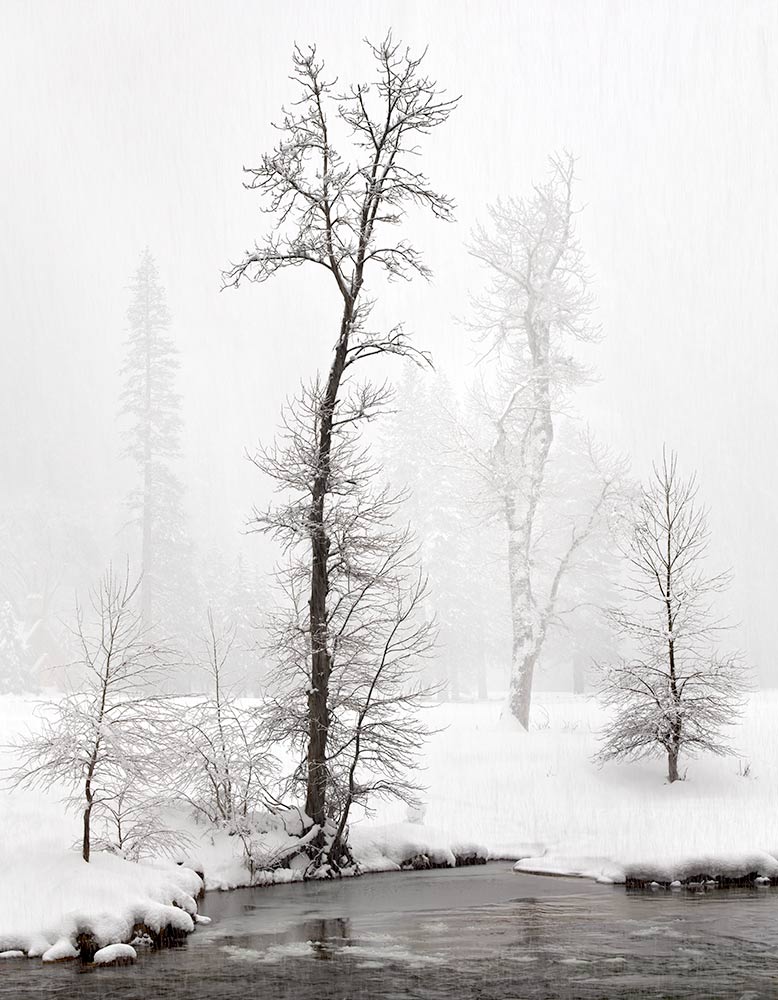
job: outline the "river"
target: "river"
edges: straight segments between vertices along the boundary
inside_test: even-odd
[[[159,1000],[316,1000],[428,998],[499,1000],[526,998],[734,998],[750,1000],[778,996],[778,889],[627,893],[622,886],[602,886],[583,880],[515,874],[507,862],[479,867],[377,875],[355,879],[208,894],[201,909],[213,922],[202,926],[178,949],[157,952],[142,950],[134,967],[90,968],[76,963],[45,967],[36,960],[8,961],[0,970],[0,996],[20,998]]]

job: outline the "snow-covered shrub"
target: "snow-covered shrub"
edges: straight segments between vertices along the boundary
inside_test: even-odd
[[[242,706],[224,681],[225,665],[229,657],[234,631],[218,632],[209,611],[204,668],[208,676],[209,686],[206,695],[186,709],[178,756],[179,794],[191,807],[196,816],[215,826],[225,827],[236,834],[250,828],[254,813],[266,808],[268,783],[272,778],[275,762],[268,748],[268,741],[259,710]]]

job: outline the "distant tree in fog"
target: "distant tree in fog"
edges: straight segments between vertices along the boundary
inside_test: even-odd
[[[22,624],[17,617],[10,601],[0,601],[0,694],[19,693],[30,689],[33,685]]]
[[[161,668],[171,666],[171,651],[153,641],[136,605],[139,583],[131,581],[129,570],[119,575],[109,568],[91,594],[91,614],[78,608],[75,631],[81,654],[73,669],[78,672],[65,696],[54,702],[41,704],[41,726],[20,739],[15,746],[15,764],[7,776],[12,784],[43,788],[63,786],[69,790],[72,807],[81,812],[83,821],[82,857],[89,862],[95,820],[112,826],[127,804],[153,785],[166,761],[157,709],[161,703],[149,693],[151,683]]]
[[[267,665],[261,649],[260,637],[269,600],[269,590],[266,574],[263,569],[246,558],[245,553],[227,553],[220,547],[201,553],[199,561],[201,572],[200,586],[207,597],[214,621],[228,623],[231,634],[230,653],[222,668],[222,683],[239,695],[259,695],[267,680],[266,675]],[[205,680],[209,672],[199,671],[199,679]],[[200,691],[195,685],[192,691]]]
[[[62,620],[70,613],[73,591],[79,587],[84,579],[93,579],[101,565],[89,511],[69,512],[61,495],[49,495],[46,499],[28,494],[0,511],[0,605],[8,604],[23,641],[22,658],[26,675],[25,686],[28,690],[40,686],[57,686],[61,680],[61,669],[72,656],[72,638]]]
[[[376,72],[370,84],[341,85],[327,75],[314,47],[294,50],[292,75],[298,94],[278,125],[279,143],[254,167],[247,169],[248,187],[262,195],[265,209],[276,217],[271,231],[224,274],[225,285],[236,286],[244,280],[264,282],[284,268],[310,267],[327,275],[339,302],[325,343],[335,343],[326,378],[303,392],[312,423],[303,440],[309,453],[290,456],[305,480],[293,483],[298,495],[295,526],[297,552],[304,545],[308,553],[297,581],[299,602],[309,619],[300,639],[307,644],[308,667],[304,713],[307,734],[303,765],[306,788],[305,813],[319,832],[315,849],[321,850],[333,787],[330,765],[331,685],[339,635],[332,632],[332,616],[336,611],[332,573],[341,570],[340,555],[331,532],[331,507],[340,501],[336,491],[349,476],[342,453],[337,474],[333,471],[332,452],[347,446],[355,462],[359,452],[350,444],[349,432],[376,414],[371,386],[359,388],[354,381],[355,369],[371,358],[388,355],[418,356],[401,324],[380,332],[370,326],[371,303],[365,282],[430,275],[421,255],[408,238],[395,233],[413,207],[425,209],[443,221],[452,218],[453,200],[433,188],[419,165],[420,142],[447,119],[456,106],[423,71],[424,56],[415,57],[389,35],[380,44],[367,44]]]
[[[602,455],[593,463],[595,474],[602,473],[602,488],[595,492],[592,509],[570,529],[544,591],[538,578],[536,555],[538,543],[551,526],[544,505],[544,494],[555,429],[555,419],[572,389],[583,381],[587,372],[571,354],[573,342],[597,340],[600,329],[591,321],[594,306],[583,252],[575,232],[575,210],[573,205],[574,159],[568,155],[552,157],[550,175],[528,198],[500,200],[490,208],[488,224],[476,228],[469,250],[484,265],[491,280],[484,294],[476,301],[472,325],[483,346],[482,381],[477,394],[483,419],[490,428],[490,440],[474,449],[479,470],[503,520],[506,529],[512,625],[512,668],[509,698],[510,711],[524,728],[528,726],[534,673],[567,571],[581,550],[614,486],[614,470],[602,469]]]
[[[694,475],[684,479],[679,472],[675,453],[665,453],[642,491],[633,516],[627,554],[632,579],[625,592],[625,606],[610,613],[618,636],[632,647],[629,657],[602,668],[600,697],[614,712],[613,721],[604,732],[599,760],[633,759],[665,753],[667,757],[669,782],[679,780],[679,755],[724,754],[731,751],[723,730],[739,716],[747,678],[739,656],[719,652],[718,643],[727,626],[714,611],[715,597],[729,585],[730,573],[712,574],[705,570],[710,538],[706,509],[697,502],[698,486]]]
[[[188,545],[182,505],[182,487],[174,470],[180,453],[181,409],[180,398],[176,390],[176,376],[179,366],[177,349],[169,331],[171,319],[156,263],[147,248],[143,253],[130,287],[131,299],[127,314],[129,329],[126,355],[121,374],[124,381],[120,415],[129,423],[124,454],[136,464],[139,482],[127,499],[132,518],[140,533],[141,589],[141,611],[148,624],[161,617],[181,619],[181,607],[171,613],[170,604],[179,605],[187,593],[184,567],[187,561]]]
[[[489,668],[502,665],[504,640],[503,615],[504,568],[496,554],[497,548],[492,527],[483,523],[477,499],[478,485],[468,464],[461,456],[459,426],[466,418],[443,373],[408,364],[396,390],[392,419],[382,424],[378,449],[391,485],[407,492],[401,508],[418,540],[421,560],[429,579],[428,607],[439,627],[438,655],[429,663],[436,680],[446,683],[442,693],[455,700],[464,694],[487,698]]]

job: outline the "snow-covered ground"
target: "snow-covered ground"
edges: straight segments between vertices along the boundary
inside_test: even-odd
[[[596,732],[606,720],[597,705],[583,697],[538,694],[529,734],[500,722],[501,702],[452,704],[429,708],[429,723],[440,730],[427,747],[423,815],[409,817],[405,806],[379,803],[375,816],[357,818],[351,830],[355,853],[364,870],[390,870],[412,855],[425,854],[435,863],[453,863],[454,854],[488,853],[492,857],[519,859],[518,868],[619,880],[631,873],[669,879],[703,871],[778,874],[778,724],[778,692],[757,692],[749,701],[743,724],[732,732],[739,755],[683,761],[688,780],[668,786],[662,759],[599,768],[590,761],[597,746]],[[0,792],[0,951],[18,949],[42,955],[51,947],[64,951],[84,922],[97,929],[100,945],[123,941],[134,923],[192,925],[193,902],[199,883],[190,870],[170,864],[136,866],[105,855],[96,855],[88,867],[71,848],[79,836],[79,822],[54,795]],[[180,815],[194,841],[190,859],[204,867],[207,886],[224,888],[248,882],[237,838],[208,833]],[[0,740],[2,744],[30,718],[30,703],[18,698],[0,698]],[[272,880],[287,881],[300,877],[294,869],[281,869]]]
[[[670,785],[665,782],[666,762],[662,759],[597,767],[591,759],[597,748],[597,732],[607,721],[600,706],[583,696],[538,693],[529,734],[500,722],[501,703],[443,705],[432,712],[433,725],[449,727],[432,739],[423,780],[427,786],[425,822],[452,840],[485,843],[494,857],[520,858],[524,869],[622,880],[630,872],[698,874],[697,864],[717,862],[719,870],[755,870],[772,865],[778,853],[778,691],[760,691],[750,697],[742,724],[731,730],[738,756],[681,760],[681,772],[688,768],[687,780]],[[398,817],[397,808],[380,809],[375,821],[384,822]]]

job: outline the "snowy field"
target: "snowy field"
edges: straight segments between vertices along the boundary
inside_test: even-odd
[[[429,723],[442,729],[429,742],[422,779],[427,787],[422,813],[409,816],[406,806],[379,804],[375,816],[360,818],[352,825],[354,851],[365,870],[388,869],[414,854],[426,853],[436,862],[453,863],[453,853],[486,852],[492,857],[519,859],[519,868],[620,881],[630,872],[674,878],[708,869],[757,870],[766,876],[778,872],[778,727],[775,722],[778,692],[759,692],[750,699],[742,725],[732,731],[739,755],[684,761],[688,780],[667,785],[662,759],[599,768],[591,762],[598,728],[606,721],[599,707],[584,697],[538,694],[530,733],[518,731],[500,721],[501,703],[458,703],[429,708]],[[55,794],[0,792],[0,950],[19,948],[42,956],[52,946],[63,951],[86,919],[101,929],[101,944],[122,941],[134,922],[192,926],[193,901],[200,882],[189,870],[167,863],[138,866],[101,854],[87,867],[72,849],[79,837],[79,817],[67,812]],[[204,833],[181,814],[178,820],[196,840],[190,860],[205,867],[207,886],[227,888],[248,881],[234,838]],[[3,743],[31,719],[31,702],[8,696],[0,700],[0,731]],[[298,878],[295,870],[283,869],[277,880]]]
[[[601,768],[590,761],[597,748],[597,731],[607,722],[601,708],[587,697],[538,693],[529,734],[506,726],[500,721],[501,703],[451,704],[433,710],[431,724],[448,727],[432,739],[427,758],[425,823],[455,840],[485,843],[493,857],[522,858],[521,868],[621,880],[626,873],[643,869],[678,872],[710,857],[738,868],[751,856],[771,855],[762,862],[770,866],[778,850],[778,723],[778,691],[761,691],[750,697],[741,725],[732,729],[731,740],[738,753],[728,757],[681,760],[681,774],[688,768],[687,781],[666,784],[666,760],[658,758],[633,764],[609,764]],[[380,810],[375,820],[383,822],[400,817],[397,809]]]

